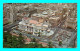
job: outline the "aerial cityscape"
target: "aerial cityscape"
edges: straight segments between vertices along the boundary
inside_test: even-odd
[[[3,6],[3,48],[77,48],[77,3],[4,3]]]

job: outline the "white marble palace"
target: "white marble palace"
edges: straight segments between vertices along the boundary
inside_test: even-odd
[[[37,37],[39,32],[41,35],[48,36],[52,35],[54,33],[51,29],[50,26],[52,25],[47,21],[42,20],[44,19],[40,19],[37,21],[38,20],[34,20],[31,18],[26,17],[22,18],[22,21],[18,23],[20,24],[17,26],[19,26],[19,30],[24,30],[22,31],[30,32],[34,35],[37,35]]]

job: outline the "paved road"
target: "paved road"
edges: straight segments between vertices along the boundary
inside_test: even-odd
[[[73,33],[74,35],[70,38],[71,40],[70,39],[67,45],[68,47],[72,42],[73,41],[77,38],[77,35],[74,31]]]
[[[15,23],[4,26],[3,27],[3,31],[11,31],[11,28],[17,25],[18,25],[19,21],[15,22]]]

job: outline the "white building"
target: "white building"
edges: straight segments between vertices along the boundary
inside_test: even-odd
[[[51,28],[48,28],[52,25],[45,21],[44,22],[40,22],[35,20],[33,20],[30,18],[25,17],[21,19],[23,20],[20,22],[19,23],[19,29],[25,31],[32,33],[34,35],[39,35],[40,32],[40,35],[49,36],[53,34],[53,30],[52,32]]]

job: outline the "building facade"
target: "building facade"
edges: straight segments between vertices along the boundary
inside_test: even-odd
[[[40,33],[40,35],[44,35],[49,36],[53,34],[53,32],[50,27],[52,25],[45,21],[44,22],[40,19],[39,21],[33,20],[30,18],[25,17],[21,19],[23,20],[20,22],[19,23],[19,29],[22,30],[32,33],[33,35],[37,35],[37,37]],[[40,20],[41,20],[41,21],[40,22]]]

